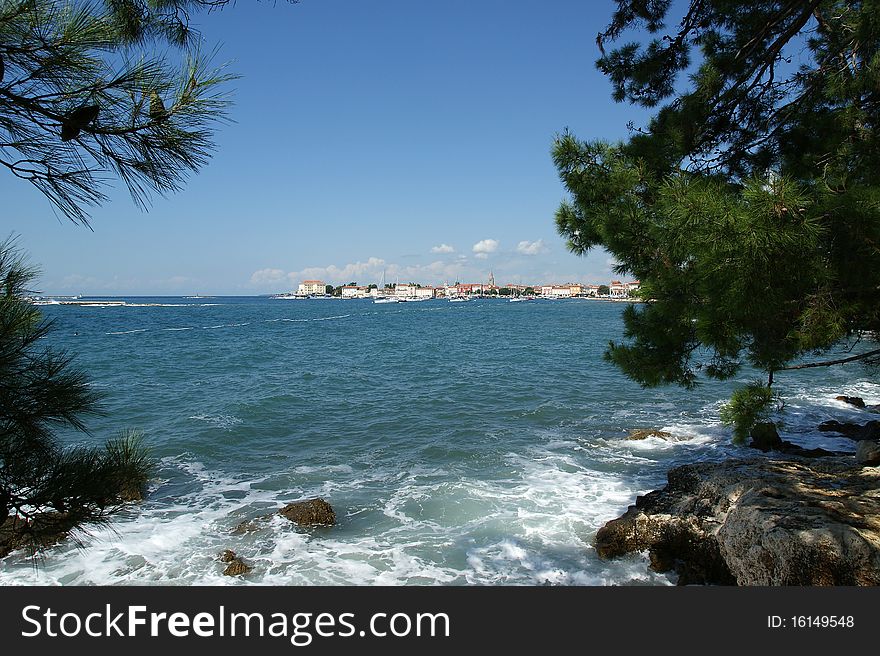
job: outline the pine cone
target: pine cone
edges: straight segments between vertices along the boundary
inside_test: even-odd
[[[97,118],[99,111],[99,105],[87,105],[78,108],[70,113],[65,119],[62,124],[61,135],[61,140],[66,142],[77,137],[81,130]]]
[[[167,116],[167,111],[161,98],[156,91],[152,91],[150,94],[150,100],[149,115],[152,120],[158,121],[164,120]]]

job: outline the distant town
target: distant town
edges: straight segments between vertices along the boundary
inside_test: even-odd
[[[606,285],[573,283],[524,285],[509,283],[501,286],[495,283],[494,276],[490,274],[488,283],[457,283],[439,286],[423,285],[414,282],[385,284],[381,287],[375,284],[359,285],[355,282],[335,287],[320,280],[305,280],[299,284],[296,291],[274,295],[273,298],[292,299],[321,298],[370,299],[381,301],[424,300],[443,298],[450,300],[461,300],[479,297],[508,297],[512,299],[545,298],[576,298],[636,299],[640,285],[639,281],[623,282],[615,279]]]

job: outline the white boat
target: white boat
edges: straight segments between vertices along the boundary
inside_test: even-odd
[[[454,296],[450,298],[449,297],[449,302],[467,302],[471,300],[469,297],[465,296]]]
[[[383,269],[382,277],[380,283],[381,287],[377,287],[377,296],[373,302],[377,304],[394,303],[399,303],[402,299],[396,296],[390,295],[381,295],[386,288],[385,285],[385,272]]]
[[[309,295],[305,294],[293,293],[282,293],[280,294],[272,295],[271,298],[277,300],[305,300],[309,298]]]

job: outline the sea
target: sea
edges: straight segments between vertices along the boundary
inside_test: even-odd
[[[57,436],[66,444],[99,445],[124,429],[140,429],[157,465],[144,502],[122,508],[107,526],[92,529],[80,545],[65,540],[35,560],[21,550],[0,561],[0,585],[674,585],[675,576],[651,572],[644,553],[613,561],[599,560],[592,545],[597,530],[645,493],[664,485],[667,469],[681,464],[758,454],[731,443],[730,429],[719,424],[719,408],[735,387],[759,375],[747,370],[730,382],[705,381],[692,390],[669,387],[643,389],[601,358],[610,340],[622,339],[624,303],[577,299],[512,303],[495,299],[387,304],[337,299],[285,300],[263,297],[113,298],[126,304],[50,305],[40,308],[56,323],[44,344],[67,352],[103,396],[101,416],[88,419],[89,434],[60,429]],[[880,403],[880,388],[871,372],[857,364],[777,373],[776,386],[785,399],[780,431],[784,439],[806,446],[854,452],[855,442],[816,429],[823,420],[866,421],[866,413],[835,399],[837,395],[861,396],[869,405]],[[287,503],[317,497],[327,500],[338,515],[335,527],[299,528],[274,512]],[[229,548],[254,568],[246,576],[225,577],[218,554]],[[658,429],[672,436],[627,439],[634,429]],[[252,531],[235,530],[253,519]]]

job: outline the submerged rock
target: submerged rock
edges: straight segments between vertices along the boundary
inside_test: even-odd
[[[806,457],[824,457],[838,455],[847,455],[843,452],[834,452],[819,448],[808,449],[781,439],[774,423],[758,423],[750,431],[751,442],[749,446],[765,452],[773,451],[790,455]]]
[[[653,429],[636,429],[630,431],[627,439],[632,440],[643,440],[651,437],[655,437],[668,440],[673,438],[673,434],[664,431]]]
[[[669,470],[667,487],[638,498],[622,517],[609,522],[596,534],[595,545],[599,557],[608,558],[648,550],[652,569],[678,572],[680,584],[702,583],[728,585],[880,585],[880,469],[855,467],[852,457],[836,457],[817,461],[766,459],[749,459],[687,465]]]
[[[288,504],[278,511],[280,514],[289,520],[301,526],[327,526],[336,524],[336,518],[335,513],[331,505],[323,499],[319,498],[309,500],[294,502]]]
[[[258,517],[254,519],[242,521],[233,528],[231,532],[234,535],[240,535],[255,532],[264,529],[273,516],[273,514]]]
[[[875,420],[869,421],[864,425],[848,422],[840,422],[835,420],[831,420],[820,423],[818,427],[818,431],[829,432],[836,432],[856,441],[867,440],[876,440],[880,439],[880,421]]]
[[[861,425],[849,422],[840,422],[836,420],[823,421],[818,426],[818,430],[822,432],[836,432],[852,438],[860,433],[862,429]]]
[[[866,405],[863,399],[859,397],[840,395],[835,397],[835,400],[841,401],[848,404],[852,405],[856,407],[864,409]]]

